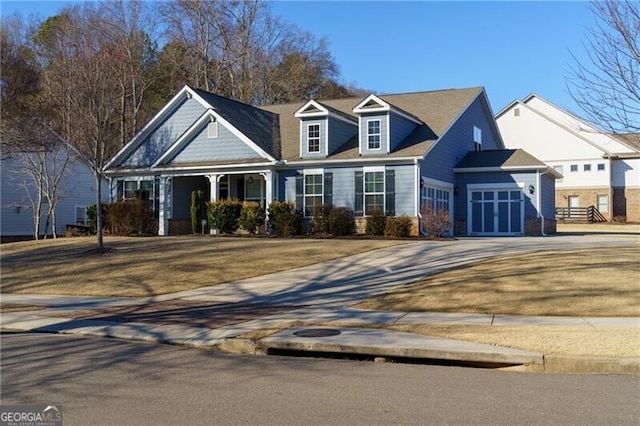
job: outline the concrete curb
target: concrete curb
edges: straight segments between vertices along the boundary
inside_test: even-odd
[[[432,360],[447,361],[451,364],[490,366],[510,371],[557,373],[640,373],[640,358],[599,358],[547,355],[508,348],[389,330],[346,327],[297,326],[285,329],[270,336],[253,339],[238,337],[249,331],[261,330],[261,326],[251,327],[242,324],[216,329],[178,325],[162,325],[143,323],[124,323],[96,320],[82,320],[38,315],[31,312],[3,314],[0,329],[6,331],[34,332],[117,338],[139,341],[163,343],[218,350],[225,353],[258,355],[265,354],[274,349],[292,351],[352,355],[366,355],[379,358],[405,358],[417,360]],[[337,331],[334,336],[316,337],[297,336],[293,333],[308,330],[316,330],[320,328]]]

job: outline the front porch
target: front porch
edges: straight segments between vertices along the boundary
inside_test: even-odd
[[[274,171],[247,171],[245,172],[231,172],[184,176],[161,176],[159,180],[159,211],[158,236],[175,235],[191,233],[191,216],[190,209],[192,192],[199,190],[203,192],[203,198],[205,202],[216,201],[231,198],[240,200],[257,202],[266,209],[269,203],[274,200],[276,195],[274,191],[276,175]]]

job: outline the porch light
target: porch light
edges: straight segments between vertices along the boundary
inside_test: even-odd
[[[535,190],[535,188],[533,184],[530,184],[528,188],[529,189],[529,193],[532,195],[534,194]]]
[[[248,184],[253,184],[254,181],[253,176],[249,176],[249,177],[247,181]]]

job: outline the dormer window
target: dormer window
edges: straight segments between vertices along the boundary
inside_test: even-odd
[[[368,150],[377,150],[381,148],[381,131],[380,120],[369,120],[367,123],[367,130]]]
[[[308,150],[309,153],[315,153],[320,152],[320,124],[309,124],[307,128],[307,132]]]

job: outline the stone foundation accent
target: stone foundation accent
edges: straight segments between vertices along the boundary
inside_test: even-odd
[[[355,219],[355,234],[366,234],[366,223],[367,217],[357,216]],[[410,236],[416,237],[420,235],[420,230],[419,217],[411,217],[412,221],[412,226]]]
[[[463,219],[456,219],[454,222],[454,235],[457,236],[464,236],[468,235],[467,232],[467,221]]]
[[[168,219],[168,234],[173,236],[178,235],[187,235],[192,234],[191,220],[185,219]]]

